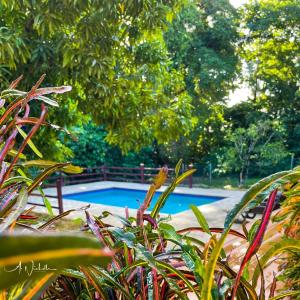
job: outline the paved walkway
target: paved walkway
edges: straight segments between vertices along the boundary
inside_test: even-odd
[[[222,227],[226,214],[241,198],[246,191],[235,191],[216,189],[191,188],[183,187],[177,187],[174,192],[195,195],[218,196],[225,197],[222,200],[208,204],[200,206],[199,207],[201,211],[206,217],[208,222],[211,227]],[[144,190],[148,190],[149,184],[103,181],[91,183],[65,186],[63,188],[63,195],[74,193],[83,192],[115,187]],[[173,213],[171,223],[178,229],[199,225],[194,215],[190,209],[176,214]],[[125,216],[125,212],[124,208],[100,204],[90,203],[89,213],[96,215],[101,215],[103,211],[109,211],[118,215]],[[77,209],[87,206],[89,203],[76,200],[64,199],[64,210]],[[85,215],[83,211],[77,211],[69,215],[70,218],[76,218],[80,217],[85,219]],[[45,194],[56,195],[56,188],[46,188],[44,190]],[[34,196],[30,196],[30,202],[41,202],[41,198]],[[115,218],[110,218],[107,222],[111,222],[115,225],[120,225],[119,221]],[[136,209],[129,209],[130,216],[135,216],[137,211]],[[41,212],[46,212],[45,207],[37,207],[37,210]],[[53,205],[57,205],[56,199],[49,199]],[[163,186],[159,191],[164,191],[167,187]]]

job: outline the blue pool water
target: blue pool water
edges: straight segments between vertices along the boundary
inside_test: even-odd
[[[85,202],[101,204],[112,206],[122,207],[126,207],[134,209],[137,209],[143,201],[147,192],[143,190],[128,189],[120,188],[108,188],[104,189],[86,192],[67,194],[63,195],[63,199],[68,199],[77,200]],[[198,206],[211,203],[222,199],[222,197],[207,196],[199,195],[193,195],[177,193],[172,193],[169,197],[165,205],[161,210],[162,213],[171,214],[175,214],[189,209],[189,206],[192,204]],[[161,194],[161,192],[156,192],[153,199],[149,211],[153,208],[156,201]]]

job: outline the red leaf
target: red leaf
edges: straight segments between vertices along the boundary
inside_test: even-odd
[[[23,220],[31,220],[38,219],[38,217],[36,216],[31,215],[27,215],[21,214],[18,218],[18,219]]]
[[[247,263],[251,258],[258,250],[262,242],[267,226],[269,222],[270,218],[274,205],[277,193],[277,189],[273,190],[275,191],[272,191],[267,202],[266,207],[263,214],[261,223],[257,230],[257,231],[252,242],[249,246],[241,264],[240,268],[235,281],[232,294],[231,299],[234,300],[240,280],[243,271],[245,266]]]
[[[19,76],[18,78],[11,82],[10,86],[9,84],[9,89],[15,89],[15,88],[22,79],[23,77],[23,75]]]

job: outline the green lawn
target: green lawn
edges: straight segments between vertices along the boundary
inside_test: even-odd
[[[249,178],[242,187],[240,186],[239,185],[238,178],[236,177],[231,176],[221,177],[213,177],[210,184],[209,178],[205,177],[198,177],[194,176],[193,179],[193,187],[213,188],[234,189],[246,189],[248,188],[259,180],[261,179],[259,178]]]

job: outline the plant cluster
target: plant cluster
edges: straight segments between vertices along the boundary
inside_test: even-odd
[[[94,263],[106,264],[113,253],[102,249],[99,243],[84,236],[52,235],[46,230],[56,219],[55,217],[44,224],[32,225],[37,222],[36,217],[30,213],[34,207],[26,208],[29,197],[35,190],[39,190],[50,215],[53,215],[49,200],[44,196],[40,186],[45,179],[52,173],[58,170],[68,173],[79,173],[81,169],[68,163],[57,163],[41,159],[35,160],[27,160],[24,151],[27,146],[38,156],[43,157],[32,141],[33,137],[41,126],[49,126],[59,130],[65,130],[46,121],[47,109],[45,104],[57,106],[56,102],[44,95],[54,93],[63,93],[70,90],[69,86],[38,88],[45,77],[44,74],[28,92],[23,92],[15,89],[21,80],[22,76],[10,84],[9,88],[1,92],[1,111],[0,124],[1,128],[0,139],[1,148],[0,155],[1,170],[0,175],[0,216],[1,220],[0,227],[0,241],[1,245],[0,258],[0,278],[1,299],[34,299],[35,295],[41,293],[48,282],[52,282],[57,276],[57,271],[73,266],[76,261],[83,265]],[[31,104],[34,100],[41,104],[39,114],[36,118],[31,112]],[[28,176],[30,169],[39,169],[34,178]],[[47,272],[35,272],[41,268]],[[64,215],[70,213],[65,211]]]
[[[293,179],[284,186],[283,194],[285,197],[281,210],[273,216],[273,221],[278,223],[278,230],[283,231],[287,239],[300,240],[300,185],[298,181]],[[299,264],[300,258],[299,250],[295,249],[290,249],[282,263],[281,267],[282,271],[282,275],[279,276],[279,280],[285,282],[288,287],[294,290],[300,290],[300,268]]]
[[[270,246],[266,252],[256,260],[253,259],[263,242],[278,190],[290,183],[294,188],[285,196],[296,195],[300,176],[299,168],[274,174],[260,181],[251,187],[236,206],[227,216],[223,228],[210,228],[201,211],[196,206],[190,206],[200,226],[178,230],[169,224],[169,218],[160,216],[160,211],[177,185],[196,170],[190,170],[180,175],[182,160],[177,164],[172,182],[157,200],[151,213],[147,212],[156,190],[166,183],[168,175],[168,168],[162,168],[151,186],[135,216],[129,216],[129,212],[125,208],[125,216],[116,216],[109,212],[104,212],[98,216],[92,216],[85,207],[86,223],[85,229],[94,234],[68,235],[60,233],[50,234],[49,227],[66,215],[70,214],[72,210],[51,218],[45,223],[39,222],[32,212],[33,208],[26,209],[28,197],[52,172],[59,169],[65,172],[80,172],[80,168],[75,167],[67,163],[57,163],[41,160],[27,161],[23,151],[27,145],[40,155],[31,139],[40,126],[50,125],[45,121],[46,107],[42,105],[39,117],[30,117],[30,101],[34,99],[51,104],[55,104],[44,94],[65,92],[70,87],[40,88],[43,76],[28,93],[15,90],[20,78],[12,83],[9,88],[1,93],[4,114],[0,117],[1,129],[1,178],[0,211],[1,217],[0,281],[1,299],[176,299],[188,299],[192,296],[202,300],[232,299],[280,299],[300,293],[288,288],[276,295],[276,286],[270,289],[269,296],[265,292],[265,280],[263,271],[272,261],[273,257],[287,251],[299,252],[300,242],[292,233],[292,226],[287,229],[290,237],[281,239]],[[268,197],[265,211],[259,223],[255,223],[249,231],[244,228],[243,233],[232,229],[233,222],[246,207],[257,205]],[[230,264],[230,254],[225,251],[224,244],[230,234],[250,244],[241,262],[237,273]],[[112,226],[105,221],[108,216],[114,216],[121,222],[121,226]],[[27,176],[27,170],[31,167],[40,168],[38,175],[32,179]],[[292,225],[300,220],[298,206],[290,219]],[[250,262],[254,269],[249,276],[245,275]],[[294,198],[287,198],[287,206],[294,205]],[[198,233],[207,234],[208,241],[198,237]],[[44,196],[45,204],[51,213],[50,204]],[[261,288],[257,289],[259,279]],[[251,282],[245,279],[250,276]]]

